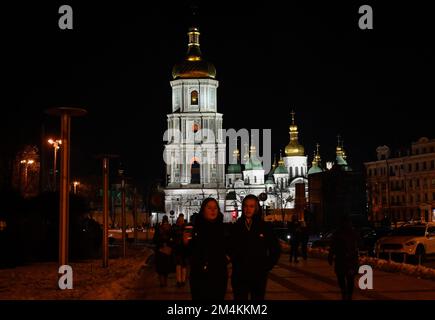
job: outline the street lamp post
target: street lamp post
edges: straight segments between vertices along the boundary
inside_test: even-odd
[[[53,190],[56,191],[57,187],[57,151],[59,150],[61,143],[62,145],[62,140],[56,140],[50,139],[49,138],[48,143],[53,146],[54,152],[53,171]]]
[[[103,160],[103,268],[108,268],[108,219],[109,199],[108,193],[109,179],[109,157],[105,157]]]
[[[59,236],[59,266],[68,265],[68,230],[69,222],[68,224],[69,216],[69,191],[70,187],[69,180],[69,171],[70,167],[69,163],[70,159],[70,133],[71,117],[76,116],[84,116],[87,112],[86,110],[78,108],[66,107],[60,107],[47,110],[46,113],[54,116],[60,116],[61,120],[61,140],[63,146],[61,152],[61,167],[60,172],[61,176],[60,191],[60,199]]]
[[[137,219],[137,190],[138,189],[134,188],[133,193],[133,206],[132,210],[133,216],[134,236],[134,242],[136,245],[138,235],[137,230],[138,226],[136,225],[138,224]]]
[[[264,210],[265,202],[267,199],[267,194],[266,192],[262,192],[259,196],[259,199],[262,203],[262,218],[264,221],[265,214]]]
[[[122,234],[123,254],[124,259],[126,256],[126,195],[125,180],[124,176],[122,176],[121,185],[121,205],[122,225]]]
[[[27,188],[28,182],[28,166],[33,164],[35,160],[29,159],[26,160],[21,160],[21,164],[23,164],[25,165],[24,180],[24,190],[28,189]]]
[[[116,155],[105,155],[100,155],[96,157],[102,159],[103,186],[103,232],[102,251],[103,255],[102,260],[102,264],[103,268],[107,268],[109,263],[109,253],[108,240],[109,234],[108,230],[109,210],[109,159],[119,157]]]

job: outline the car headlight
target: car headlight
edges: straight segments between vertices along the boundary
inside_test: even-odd
[[[287,235],[287,239],[291,239],[291,236],[289,235]]]
[[[410,241],[406,243],[404,243],[408,246],[412,246],[416,244],[416,241],[412,241],[414,240]]]

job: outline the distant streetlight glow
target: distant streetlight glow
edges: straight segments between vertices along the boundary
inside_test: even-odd
[[[25,159],[20,161],[21,164],[25,164],[24,182],[24,187],[27,188],[28,180],[28,166],[33,164],[35,161],[32,159]]]
[[[48,143],[53,146],[54,150],[53,172],[53,190],[56,191],[57,177],[57,168],[56,170],[57,162],[57,152],[60,148],[61,143],[62,145],[62,140],[56,140],[50,139],[49,138]]]
[[[77,194],[77,186],[81,185],[80,184],[80,182],[78,181],[74,181],[73,184],[74,190],[74,194]]]

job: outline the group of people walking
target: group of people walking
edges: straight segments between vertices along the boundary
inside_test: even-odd
[[[177,287],[182,287],[186,285],[187,269],[187,250],[184,244],[183,239],[186,226],[183,214],[180,214],[177,219],[176,223],[172,228],[169,222],[168,217],[164,216],[160,225],[155,230],[154,238],[155,248],[155,260],[156,270],[159,276],[160,286],[162,287],[166,287],[169,273],[176,272]]]
[[[175,271],[178,287],[185,287],[187,275],[187,265],[189,264],[189,279],[191,295],[193,300],[223,300],[227,291],[227,285],[229,278],[229,264],[231,264],[231,283],[234,300],[264,300],[265,296],[268,274],[279,260],[280,254],[280,244],[271,227],[263,221],[259,199],[253,195],[248,195],[242,201],[242,214],[235,224],[224,224],[223,215],[220,211],[218,203],[214,198],[208,198],[203,201],[201,208],[192,225],[187,225],[184,220],[184,216],[180,214],[175,225],[172,228],[166,215],[156,231],[154,239],[156,247],[156,268],[160,281],[160,286],[165,287],[167,283],[168,274]],[[349,220],[343,219],[332,240],[330,252],[328,259],[329,263],[335,265],[335,270],[343,299],[351,299],[353,290],[354,279],[357,273],[358,257],[357,239]],[[303,260],[307,260],[307,250],[309,234],[308,226],[300,223],[295,215],[287,226],[290,233],[290,262],[298,263],[299,246]]]
[[[190,287],[193,300],[223,300],[226,294],[229,275],[228,266],[231,262],[232,267],[231,278],[234,299],[239,300],[264,300],[268,273],[278,261],[280,254],[280,247],[279,242],[272,230],[262,219],[261,209],[258,198],[253,195],[248,195],[242,201],[242,215],[235,224],[223,224],[223,215],[220,211],[218,203],[214,198],[208,198],[203,201],[199,214],[196,216],[192,232],[182,232],[182,223],[178,221],[171,233],[167,217],[162,223],[155,237],[156,249],[156,267],[160,277],[162,286],[166,286],[171,257],[175,256],[177,271],[177,282],[184,283],[186,278],[186,262],[190,261]],[[174,256],[170,251],[166,247],[174,248]]]

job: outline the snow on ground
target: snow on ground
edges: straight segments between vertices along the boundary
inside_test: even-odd
[[[370,265],[375,269],[387,272],[398,272],[418,278],[422,278],[426,279],[435,280],[435,269],[426,267],[421,265],[413,265],[405,263],[399,262],[390,261],[383,259],[365,256],[360,256],[359,261],[361,265]],[[328,256],[328,250],[323,249],[319,248],[309,249],[309,253],[314,256],[324,258]]]
[[[130,289],[136,285],[136,280],[139,279],[139,273],[151,251],[149,248],[137,247],[128,249],[127,258],[109,259],[109,268],[102,268],[102,260],[89,260],[81,262],[71,262],[70,264],[73,270],[73,290],[60,290],[58,287],[58,267],[57,262],[37,263],[31,265],[18,267],[11,269],[6,269],[0,270],[0,300],[8,299],[13,300],[47,300],[70,299],[102,300],[111,299],[126,299]]]

